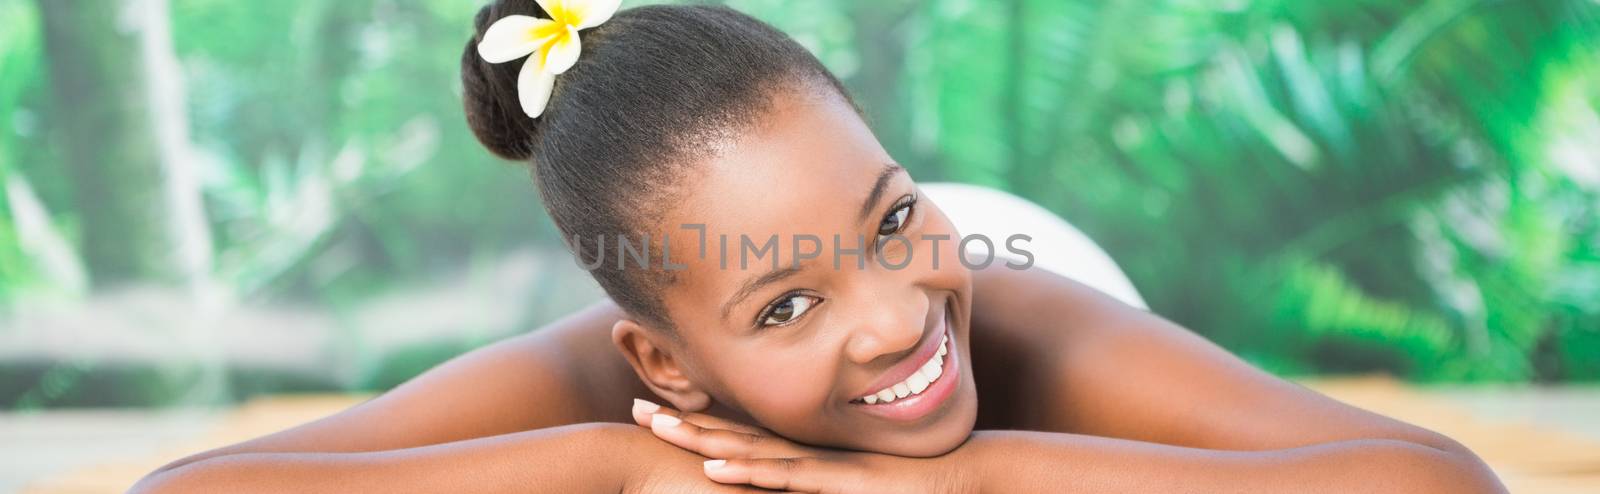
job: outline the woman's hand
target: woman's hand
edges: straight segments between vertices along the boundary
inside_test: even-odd
[[[712,459],[704,463],[704,475],[718,483],[750,486],[787,491],[815,493],[956,493],[975,492],[976,479],[963,470],[962,449],[935,458],[908,458],[881,454],[845,451],[799,445],[764,429],[697,413],[686,413],[638,400],[633,409],[634,420],[640,425],[649,428],[656,437],[678,447]]]
[[[704,457],[663,442],[646,431],[621,424],[614,425],[628,430],[614,439],[622,447],[615,451],[626,452],[613,457],[625,464],[621,470],[629,471],[619,492],[627,494],[715,494],[764,492],[747,485],[729,485],[716,482],[706,477],[703,471]]]

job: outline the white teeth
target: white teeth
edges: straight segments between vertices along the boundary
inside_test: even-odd
[[[908,386],[911,393],[921,393],[929,386],[929,380],[920,371],[914,372],[905,382]]]
[[[881,390],[874,394],[862,397],[859,399],[867,404],[890,403],[908,396],[922,393],[943,374],[944,357],[949,353],[949,338],[947,334],[942,336],[937,353],[903,381],[892,386]]]

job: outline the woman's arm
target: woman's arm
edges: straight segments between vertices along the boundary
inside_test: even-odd
[[[979,492],[1016,493],[1039,492],[1077,492],[1310,493],[1385,492],[1408,493],[1504,493],[1497,479],[1472,454],[1447,451],[1393,439],[1355,439],[1273,450],[1249,451],[1220,451],[1072,434],[1023,431],[981,431],[952,455],[967,458]]]
[[[1054,493],[1058,492],[1197,493],[1494,493],[1505,492],[1496,479],[1473,458],[1404,441],[1377,439],[1340,441],[1269,451],[1218,451],[1082,435],[1028,431],[980,431],[954,451],[940,457],[910,458],[861,452],[815,451],[792,457],[781,448],[771,452],[753,450],[782,440],[727,440],[715,445],[707,433],[667,433],[657,430],[658,437],[728,456],[728,460],[706,465],[706,475],[719,482],[789,491],[843,494],[892,493]]]
[[[345,493],[350,492],[453,492],[516,493],[541,492],[625,494],[665,492],[706,494],[753,492],[748,487],[719,485],[704,476],[700,465],[706,459],[658,440],[642,427],[614,423],[591,423],[555,427],[398,450],[351,453],[236,453],[196,461],[147,476],[131,489],[131,493],[239,492]]]
[[[643,402],[634,409],[635,420],[666,442],[723,462],[706,464],[705,475],[718,482],[800,492],[859,493],[1186,492],[1268,493],[1287,492],[1445,492],[1458,493],[1503,492],[1496,479],[1473,456],[1391,439],[1355,439],[1280,449],[1251,451],[1223,451],[1073,434],[1031,431],[979,431],[954,451],[934,458],[912,458],[810,447],[793,443],[764,430],[701,414],[685,413]]]
[[[622,446],[630,432],[641,430],[628,425],[591,423],[548,428],[418,447],[364,452],[240,452],[214,456],[163,469],[144,478],[130,490],[136,493],[241,492],[528,492],[533,485],[551,492],[617,493],[627,480],[624,461],[638,456]]]
[[[958,449],[937,458],[909,458],[861,452],[809,451],[795,457],[786,450],[803,447],[788,445],[761,452],[757,448],[776,446],[782,439],[726,440],[716,445],[715,433],[672,433],[656,430],[658,437],[702,450],[715,450],[730,459],[706,466],[706,475],[718,482],[790,491],[844,494],[889,493],[1053,493],[1057,492],[1244,493],[1504,493],[1497,480],[1472,458],[1401,441],[1382,439],[1350,440],[1269,451],[1217,451],[1082,435],[1028,431],[979,431]]]
[[[246,479],[269,474],[279,482],[327,482],[310,471],[370,472],[384,478],[406,479],[397,485],[419,485],[412,476],[438,474],[451,479],[448,458],[474,458],[482,452],[538,444],[574,455],[589,451],[560,446],[585,430],[523,432],[585,422],[619,422],[629,420],[626,409],[632,397],[651,397],[610,344],[608,331],[621,312],[607,301],[548,326],[457,357],[384,394],[336,414],[271,435],[185,457],[152,472],[141,485],[175,485],[223,478]],[[441,468],[413,468],[421,458],[440,458]],[[389,477],[393,465],[407,465],[405,477]],[[557,470],[566,476],[592,469]],[[504,457],[530,461],[526,453]],[[476,472],[512,473],[516,471],[485,469]],[[528,454],[545,450],[525,449]]]

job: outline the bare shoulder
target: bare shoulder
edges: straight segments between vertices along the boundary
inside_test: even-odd
[[[1038,406],[1039,398],[1066,400],[1066,390],[1058,381],[1062,373],[1060,368],[1069,357],[1062,349],[1080,350],[1093,345],[1093,328],[1117,324],[1135,315],[1126,312],[1139,310],[1123,305],[1091,288],[1041,269],[1014,269],[996,263],[973,271],[973,297],[970,321],[972,364],[983,402],[980,412],[980,428],[1014,428],[1065,431],[1069,426],[1061,421],[1061,413]]]
[[[1143,310],[1128,306],[1093,288],[1043,269],[1013,269],[998,262],[973,271],[973,296],[971,320],[974,344],[1017,357],[1029,357],[1029,361],[1047,360],[1056,362],[1062,358],[1061,348],[1083,349],[1095,339],[1106,335],[1105,328],[1139,324],[1155,317]],[[1032,370],[1041,370],[1035,363]]]
[[[1128,306],[1086,285],[1039,268],[1015,269],[1000,263],[973,270],[973,325],[1001,333],[995,336],[1024,340],[1030,343],[1043,343],[1071,336],[1074,330],[1127,321],[1147,316],[1146,311]],[[1071,313],[1074,317],[1068,321],[1040,324],[1038,310],[1047,308],[1054,313]]]
[[[993,406],[1015,408],[1014,427],[1105,436],[1201,448],[1246,450],[1291,447],[1338,440],[1364,438],[1398,439],[1443,449],[1460,449],[1459,445],[1436,433],[1344,404],[1257,369],[1199,335],[1149,312],[1128,306],[1092,288],[1043,270],[1013,270],[1002,267],[974,273],[973,327],[974,374],[1004,377],[980,382],[980,396],[997,395],[1001,402]]]
[[[541,328],[468,352],[441,364],[383,394],[335,414],[273,434],[184,458],[164,469],[210,457],[247,452],[347,452],[398,449],[584,422],[627,421],[629,398],[641,388],[628,365],[612,347],[608,338],[612,324],[621,316],[621,310],[607,300]]]
[[[409,401],[419,405],[450,395],[463,400],[455,406],[478,408],[475,436],[595,421],[629,421],[628,406],[636,390],[642,389],[628,364],[615,349],[610,340],[611,326],[624,315],[620,308],[607,299],[530,332],[514,336],[452,359],[373,400],[374,405],[382,400]]]

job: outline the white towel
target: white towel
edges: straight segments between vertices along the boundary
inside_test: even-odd
[[[1133,307],[1148,309],[1147,305],[1126,276],[1106,252],[1084,234],[1066,221],[1047,210],[1027,200],[1008,193],[980,186],[950,183],[929,183],[920,185],[924,197],[933,201],[950,219],[963,236],[982,234],[993,242],[997,262],[1008,259],[1017,265],[1027,260],[1010,252],[1006,249],[1006,239],[1016,234],[1025,234],[1033,239],[1016,246],[1033,254],[1035,268],[1043,268],[1101,291]],[[987,246],[977,241],[968,243],[967,250],[982,252]]]

